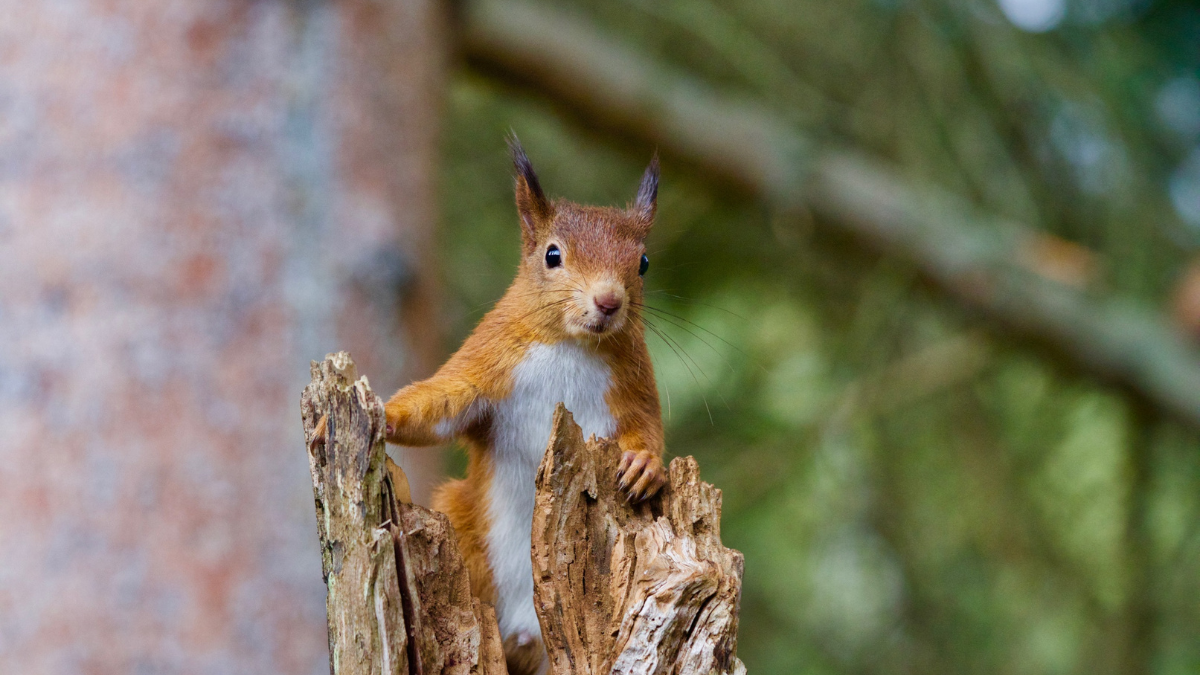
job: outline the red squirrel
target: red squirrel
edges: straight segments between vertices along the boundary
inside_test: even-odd
[[[461,439],[470,456],[465,478],[443,484],[434,495],[432,507],[449,515],[470,574],[473,595],[495,605],[510,674],[542,671],[545,655],[534,608],[530,542],[536,471],[548,444],[554,407],[563,401],[586,435],[615,438],[622,452],[619,486],[633,502],[654,496],[665,482],[663,430],[657,388],[639,314],[648,264],[645,241],[655,218],[659,168],[656,156],[646,170],[633,203],[625,208],[583,206],[562,199],[548,200],[523,149],[514,136],[509,142],[516,171],[515,194],[522,235],[522,256],[515,281],[454,355],[432,377],[400,389],[386,404],[387,441],[404,446],[426,446]]]

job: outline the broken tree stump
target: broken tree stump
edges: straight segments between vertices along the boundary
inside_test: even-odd
[[[555,412],[550,442],[538,471],[532,535],[535,603],[553,674],[562,675],[745,673],[735,653],[743,562],[742,554],[720,544],[720,529],[721,491],[700,480],[697,462],[691,457],[673,459],[669,467],[669,483],[658,496],[641,505],[630,505],[617,490],[617,471],[621,453],[614,440],[584,438],[569,412],[560,404]]]
[[[372,392],[365,377],[359,378],[350,355],[342,351],[312,365],[312,381],[303,391],[301,406],[312,475],[323,573],[328,588],[327,603],[331,673],[335,675],[506,675],[494,609],[471,598],[468,578],[453,531],[445,515],[408,503],[408,486],[402,472],[386,458],[384,435],[385,420],[382,400]],[[323,420],[323,434],[315,433]]]
[[[652,500],[633,507],[615,488],[620,452],[611,439],[585,439],[562,404],[555,410],[551,437],[538,473],[532,537],[534,598],[552,673],[556,675],[644,674],[665,675],[738,674],[746,671],[735,655],[743,557],[719,542],[721,492],[701,480],[694,458],[677,458],[670,463],[668,485]],[[385,455],[383,403],[344,351],[312,364],[312,381],[303,391],[301,407],[311,469],[327,599],[332,675],[507,675],[494,609],[471,596],[469,577],[447,516],[409,503],[407,478]]]

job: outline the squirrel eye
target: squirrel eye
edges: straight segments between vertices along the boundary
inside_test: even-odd
[[[548,268],[552,268],[560,266],[562,262],[561,252],[557,246],[552,244],[548,248],[545,258],[546,264]]]
[[[645,274],[649,266],[649,260],[647,256],[643,254],[640,261],[639,272],[638,272],[640,276]]]

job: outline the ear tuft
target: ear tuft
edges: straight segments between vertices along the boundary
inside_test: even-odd
[[[655,152],[642,178],[634,204],[634,209],[648,221],[653,221],[656,211],[657,196],[660,170],[657,152]]]
[[[536,243],[538,232],[546,225],[550,218],[550,207],[533,167],[514,132],[510,132],[507,142],[513,161],[516,173],[515,180],[516,203],[523,227],[523,239],[529,249]]]

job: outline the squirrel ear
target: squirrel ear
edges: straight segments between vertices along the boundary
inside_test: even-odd
[[[656,151],[642,178],[634,203],[634,210],[646,220],[649,225],[655,217],[659,177],[659,159]]]
[[[507,141],[512,157],[516,173],[515,182],[515,199],[522,225],[522,236],[528,250],[536,243],[538,234],[551,219],[551,210],[532,166],[515,133],[511,133]]]

